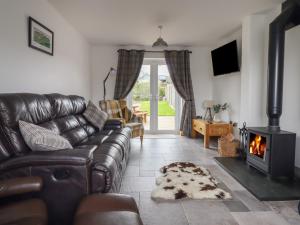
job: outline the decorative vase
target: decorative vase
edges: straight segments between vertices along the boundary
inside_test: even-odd
[[[221,118],[220,111],[219,113],[215,113],[213,119],[214,122],[221,122]]]

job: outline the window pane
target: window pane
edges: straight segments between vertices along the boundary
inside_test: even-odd
[[[176,92],[174,86],[170,77],[168,69],[166,65],[159,65],[158,68],[158,130],[175,130],[175,94]]]
[[[149,130],[150,128],[150,65],[143,65],[137,81],[135,85],[132,90],[132,109],[135,115],[139,117],[142,117],[144,121],[144,126],[145,130]]]

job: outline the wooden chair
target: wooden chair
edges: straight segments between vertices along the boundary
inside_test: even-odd
[[[110,118],[117,118],[121,120],[125,127],[127,127],[131,128],[132,132],[132,138],[139,137],[140,137],[141,143],[143,142],[144,130],[143,122],[143,118],[139,117],[138,117],[129,109],[128,109],[126,100],[101,100],[99,104],[100,104],[100,108],[108,114]]]
[[[146,111],[142,111],[140,110],[138,105],[136,105],[132,107],[133,114],[137,116],[137,117],[141,117],[142,118],[144,123],[147,123],[147,117],[148,113]]]

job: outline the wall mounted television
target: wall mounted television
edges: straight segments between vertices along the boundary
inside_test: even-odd
[[[240,71],[239,65],[238,54],[237,41],[235,40],[212,51],[211,52],[214,76],[222,75],[226,74]]]

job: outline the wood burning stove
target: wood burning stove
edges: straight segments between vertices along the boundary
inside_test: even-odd
[[[264,173],[269,174],[272,178],[285,177],[293,177],[294,173],[294,169],[295,147],[296,134],[282,130],[278,131],[271,130],[267,127],[263,128],[248,128],[248,135],[247,162],[250,166],[254,167]]]
[[[293,177],[294,173],[295,143],[297,134],[280,130],[280,119],[282,112],[282,104],[284,61],[285,35],[285,31],[294,27],[300,24],[300,0],[288,0],[282,4],[282,13],[270,24],[269,35],[268,70],[268,90],[267,103],[268,127],[249,128],[248,131],[247,160],[248,164],[258,169],[263,172],[271,175],[271,177]]]

